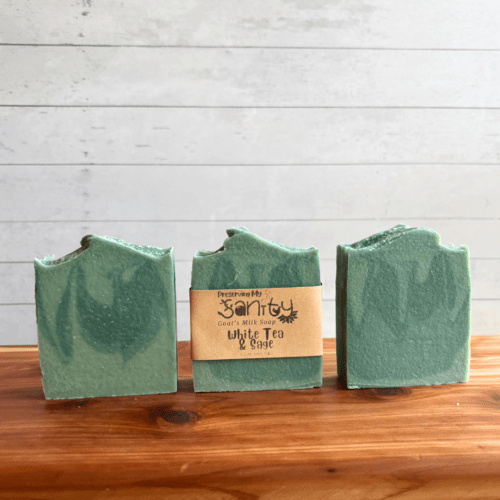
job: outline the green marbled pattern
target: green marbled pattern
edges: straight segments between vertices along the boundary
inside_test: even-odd
[[[176,327],[175,306],[175,276],[173,250],[136,246],[111,237],[88,236],[82,239],[82,247],[68,256],[55,260],[51,257],[35,261],[37,318],[40,356],[45,396],[50,399],[175,392],[177,383]]]
[[[261,288],[279,288],[321,285],[318,249],[306,249],[293,248],[260,238],[244,228],[227,229],[228,236],[222,248],[215,252],[198,252],[193,259],[192,280],[191,286],[193,290]],[[193,361],[194,388],[196,392],[248,391],[279,389],[301,389],[322,386],[322,356],[314,357],[205,361]]]
[[[465,382],[468,378],[470,347],[470,281],[468,248],[440,245],[439,235],[431,230],[400,225],[351,245],[338,245],[337,250],[337,281],[336,286],[338,374],[342,385],[349,388],[413,386]]]

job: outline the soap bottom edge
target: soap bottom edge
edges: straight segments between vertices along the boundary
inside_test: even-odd
[[[468,383],[468,376],[465,380],[461,380],[440,382],[430,382],[426,383],[422,382],[397,385],[379,384],[362,384],[356,385],[348,383],[345,385],[341,384],[342,389],[346,390],[367,389],[384,389],[403,387],[427,387],[445,385],[449,385],[463,383]]]
[[[309,389],[322,386],[323,360],[322,356],[314,356],[312,357],[282,358],[260,359],[245,359],[210,361],[193,360],[193,383],[195,392],[244,392],[251,391]]]
[[[209,393],[232,392],[252,392],[290,390],[302,390],[311,389],[323,386],[322,380],[321,382],[313,382],[312,384],[298,385],[290,386],[286,387],[282,385],[273,387],[264,387],[256,388],[258,387],[238,388],[227,388],[221,389],[204,387],[204,388],[194,386],[194,392],[199,393]]]
[[[142,392],[139,394],[113,394],[80,396],[47,396],[44,392],[45,399],[48,401],[60,401],[76,399],[83,399],[106,398],[121,398],[133,396],[150,396],[162,394],[174,394],[177,392],[177,388],[175,391],[149,392]]]
[[[121,397],[140,396],[155,395],[168,394],[172,394],[177,392],[177,388],[171,390],[167,390],[148,392],[133,393],[119,394],[103,394],[81,395],[73,395],[53,396],[47,395],[44,390],[44,395],[46,400],[66,400],[83,399],[92,398],[115,397]]]

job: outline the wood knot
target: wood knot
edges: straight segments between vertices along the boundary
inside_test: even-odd
[[[496,408],[500,407],[500,393],[495,392],[491,392],[493,393],[490,393],[490,398],[487,400],[483,400],[484,404],[490,407],[494,407]]]
[[[92,402],[88,399],[74,399],[70,400],[52,400],[47,403],[51,411],[52,410],[60,410],[65,409],[65,410],[84,407],[88,406]]]
[[[385,399],[393,397],[402,396],[408,396],[412,394],[413,390],[407,387],[388,387],[386,388],[377,388],[363,389],[360,391],[363,397],[370,398]]]
[[[495,404],[500,405],[500,393],[493,392],[491,395],[491,398]]]
[[[173,424],[182,425],[197,422],[201,417],[196,413],[190,410],[171,410],[165,407],[159,407],[149,410],[149,418],[152,423],[156,423],[160,420]]]

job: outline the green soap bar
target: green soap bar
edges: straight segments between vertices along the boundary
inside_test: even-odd
[[[338,245],[337,250],[336,311],[337,315],[337,349],[338,371],[341,386],[349,388],[414,386],[464,382],[468,380],[470,352],[470,280],[468,248],[440,245],[440,236],[432,230],[399,225],[351,245]]]
[[[176,331],[175,274],[173,250],[133,245],[111,237],[90,235],[83,238],[80,249],[58,260],[50,257],[35,261],[36,299],[39,350],[44,392],[47,399],[55,399],[168,393],[177,391],[177,354]]]
[[[196,290],[213,290],[259,288],[281,288],[315,286],[321,285],[320,275],[319,254],[317,248],[303,249],[291,247],[263,239],[250,232],[245,228],[233,228],[226,231],[228,236],[222,248],[215,252],[197,252],[193,260],[191,289]],[[194,388],[196,392],[249,391],[287,389],[301,389],[322,386],[322,356],[307,357],[233,360],[203,361],[193,361]]]

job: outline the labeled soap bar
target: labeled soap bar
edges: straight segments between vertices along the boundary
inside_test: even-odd
[[[342,387],[353,388],[413,386],[464,382],[468,380],[470,351],[470,278],[468,248],[441,245],[439,235],[431,229],[398,226],[350,245],[338,245],[337,251],[336,309],[337,313],[337,358],[339,379]]]
[[[321,285],[320,275],[319,254],[316,248],[304,249],[290,247],[260,238],[245,228],[235,228],[227,230],[228,237],[222,248],[214,252],[201,251],[196,253],[193,260],[191,290],[238,290],[238,294],[245,293],[245,288],[249,295],[269,292],[258,290],[297,287],[315,287]],[[280,389],[301,389],[322,386],[322,355],[312,356],[284,357],[268,359],[245,359],[193,360],[193,370],[194,388],[196,392],[249,391]],[[229,340],[234,335],[243,335],[249,332],[242,322],[239,327],[235,324],[227,325]],[[231,321],[230,311],[222,308],[220,320]],[[276,311],[276,317],[282,314],[290,321],[290,309]],[[260,330],[261,340],[266,338],[265,325]],[[284,340],[278,336],[273,340],[277,344]],[[223,299],[231,298],[230,294],[225,293]],[[251,340],[248,336],[246,342]]]
[[[35,261],[37,323],[38,327],[38,342],[44,392],[47,399],[55,399],[168,393],[177,391],[177,357],[174,256],[172,249],[133,245],[112,237],[91,235],[83,238],[80,249],[60,259],[49,257]]]

